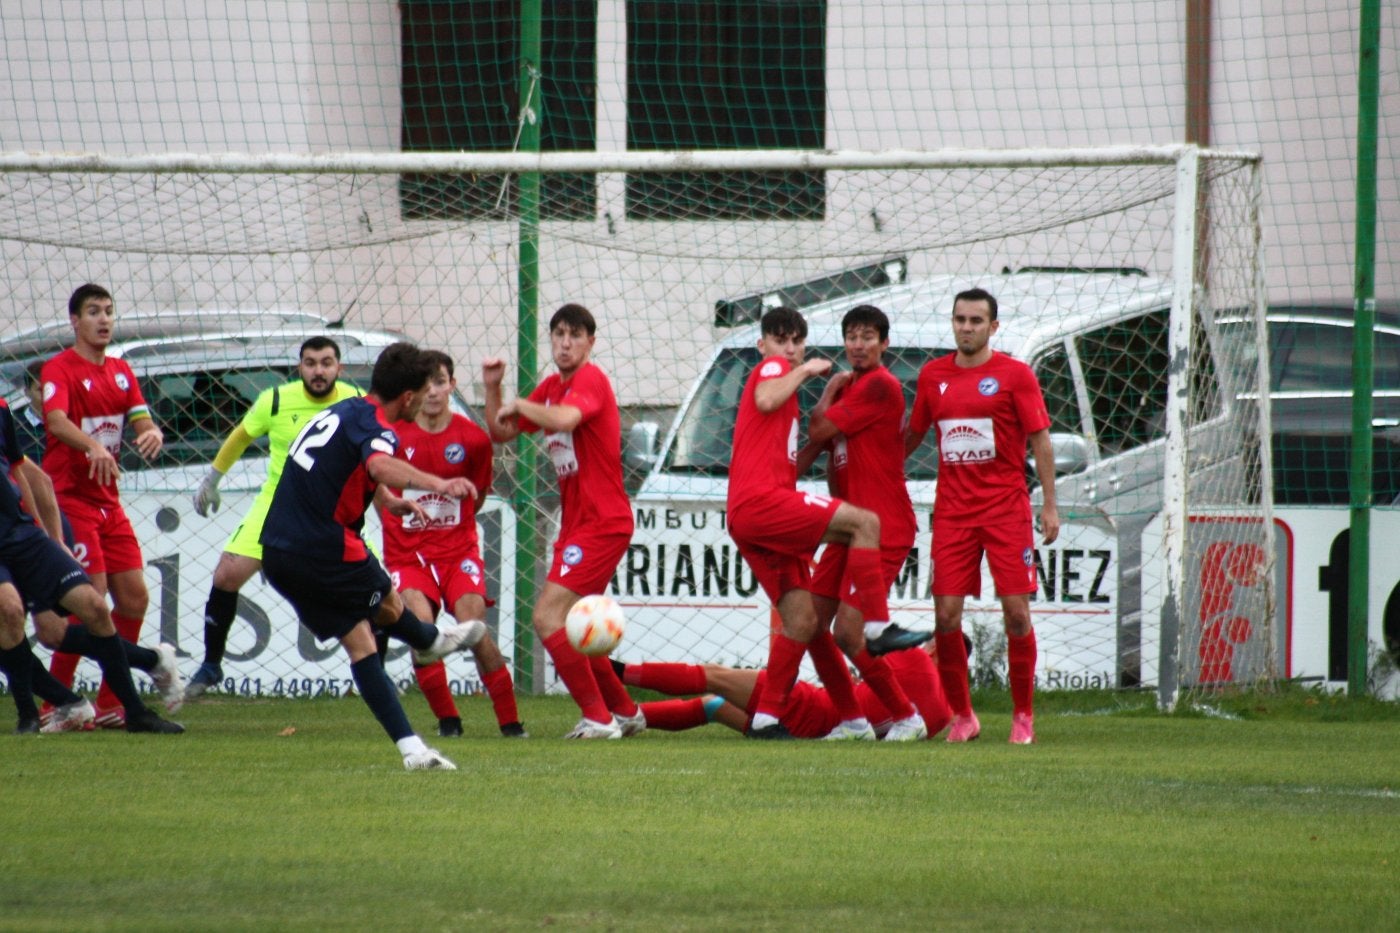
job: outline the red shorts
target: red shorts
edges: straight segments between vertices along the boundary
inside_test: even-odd
[[[431,563],[407,562],[387,567],[397,591],[416,590],[422,593],[437,610],[444,608],[451,612],[462,597],[467,595],[486,596],[486,574],[478,553],[472,552],[457,561],[442,561]]]
[[[826,691],[800,679],[794,685],[787,704],[779,719],[794,737],[806,739],[822,738],[831,732],[840,722],[833,702]],[[766,671],[760,671],[756,680],[745,712],[751,720],[766,682]]]
[[[768,597],[775,605],[789,590],[809,588],[811,557],[825,535],[841,500],[792,490],[776,490],[761,500],[750,500],[728,515],[730,534]]]
[[[981,560],[985,552],[997,594],[1001,596],[1034,593],[1037,587],[1032,523],[1024,521],[965,527],[934,524],[932,550],[932,593],[936,596],[981,596]]]
[[[605,592],[619,563],[627,551],[632,533],[614,534],[590,534],[586,532],[572,532],[561,535],[555,543],[553,557],[547,580],[580,595],[600,594]]]
[[[58,504],[71,525],[74,543],[72,550],[79,563],[88,574],[111,574],[143,569],[144,561],[138,541],[128,517],[121,506],[101,507],[77,498],[66,497]]]
[[[849,598],[855,594],[856,588],[847,570],[848,545],[832,543],[826,546],[816,567],[812,572],[809,589],[815,595],[855,605]],[[912,544],[897,548],[881,548],[881,560],[882,574],[887,588],[893,586],[903,568],[912,546]]]

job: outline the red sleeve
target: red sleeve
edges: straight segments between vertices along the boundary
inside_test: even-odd
[[[913,434],[922,435],[927,433],[934,421],[934,414],[931,409],[932,405],[932,388],[933,378],[930,372],[931,363],[925,365],[921,371],[917,383],[916,395],[908,429]]]
[[[126,412],[128,416],[136,409],[147,409],[147,404],[140,386],[139,382],[136,378],[133,369],[122,359],[120,365],[128,379],[129,385],[127,392],[127,403]]]
[[[547,403],[551,383],[554,377],[550,376],[537,385],[527,397],[528,401],[540,404]],[[521,431],[527,433],[534,433],[540,430],[539,426],[521,413],[517,419],[518,426]]]
[[[493,448],[487,434],[475,425],[468,422],[467,457],[469,468],[468,479],[477,487],[479,499],[483,499],[489,491],[493,478]]]
[[[612,392],[605,375],[594,366],[589,365],[580,369],[573,377],[568,393],[562,403],[579,409],[582,415],[581,422],[587,422],[610,405]]]
[[[1028,367],[1021,367],[1017,388],[1013,395],[1015,402],[1018,420],[1028,435],[1049,427],[1051,423],[1040,385],[1032,370]]]
[[[880,373],[867,376],[855,381],[826,412],[826,416],[847,438],[879,422],[881,418],[887,416],[897,400],[902,421],[903,411],[902,392],[897,384]]]
[[[52,411],[68,411],[69,403],[69,393],[65,370],[58,356],[47,361],[41,369],[41,381],[43,393],[43,412],[45,416]]]

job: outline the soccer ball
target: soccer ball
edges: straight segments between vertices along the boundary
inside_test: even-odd
[[[605,595],[588,595],[578,600],[568,612],[565,626],[568,639],[575,649],[586,656],[599,656],[608,654],[619,644],[624,633],[625,621],[622,609],[614,599]]]

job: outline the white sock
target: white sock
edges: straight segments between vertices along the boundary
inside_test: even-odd
[[[779,723],[778,719],[770,714],[760,712],[754,714],[751,723],[751,728],[756,731]]]
[[[427,746],[419,735],[414,734],[396,741],[396,745],[402,756],[404,757],[427,750]]]

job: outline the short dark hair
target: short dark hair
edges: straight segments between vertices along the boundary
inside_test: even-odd
[[[959,301],[986,302],[989,308],[991,321],[997,321],[998,305],[996,298],[983,288],[973,288],[958,293],[954,299],[954,307]]]
[[[68,304],[68,309],[70,316],[78,316],[84,304],[89,300],[94,298],[103,299],[111,299],[112,297],[109,291],[102,286],[94,283],[85,283],[74,290],[70,297]]]
[[[780,338],[789,337],[804,339],[808,333],[807,321],[797,309],[787,306],[777,306],[769,310],[762,316],[760,324],[762,335]]]
[[[428,360],[430,376],[435,375],[439,368],[445,368],[449,378],[455,378],[455,372],[454,361],[450,355],[440,350],[434,349],[422,350],[423,356]]]
[[[563,324],[571,328],[581,328],[590,336],[594,336],[596,332],[596,322],[590,311],[581,304],[569,303],[560,307],[552,316],[549,323],[549,329],[552,333],[558,325]]]
[[[308,350],[313,352],[330,348],[333,352],[338,362],[341,356],[339,345],[331,338],[324,335],[318,335],[307,338],[301,345],[298,356],[299,360]]]
[[[848,311],[841,321],[841,328],[843,337],[847,335],[850,329],[860,326],[867,326],[875,328],[880,340],[886,342],[889,338],[889,319],[882,310],[875,306],[867,304],[862,304]]]
[[[383,401],[392,401],[408,391],[422,390],[428,381],[432,371],[423,352],[412,343],[401,341],[387,346],[376,359],[371,378],[371,393]]]

